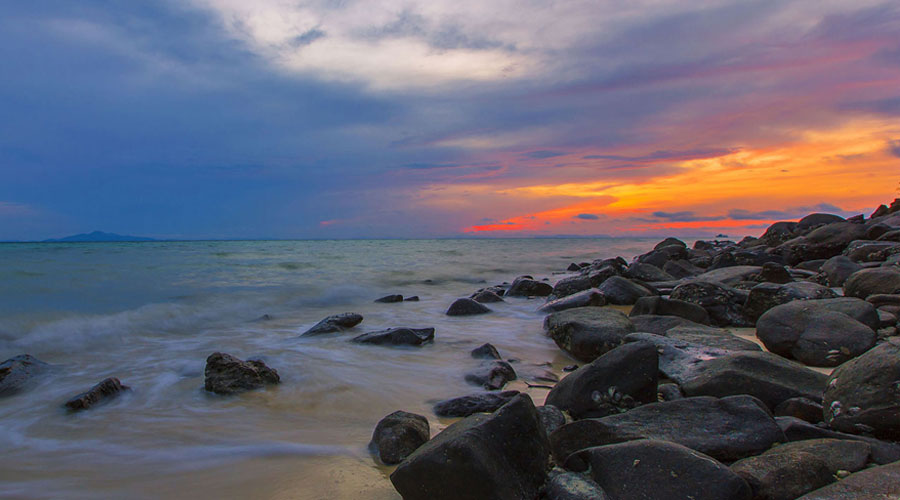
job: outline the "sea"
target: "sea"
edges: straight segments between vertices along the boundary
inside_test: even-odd
[[[480,391],[464,381],[464,374],[478,366],[469,350],[489,341],[515,366],[520,378],[509,387],[529,392],[539,405],[547,391],[540,381],[571,363],[542,332],[541,299],[510,298],[490,306],[492,313],[473,317],[447,317],[445,312],[454,299],[526,274],[553,282],[565,277],[568,264],[621,255],[627,260],[652,248],[658,239],[501,239],[141,242],[137,243],[0,243],[0,361],[26,352],[54,366],[26,391],[0,399],[0,498],[148,498],[399,499],[388,478],[392,468],[377,463],[366,448],[376,423],[383,417],[399,409],[428,416],[434,435],[453,421],[435,417],[430,408],[436,401]],[[282,384],[228,398],[203,391],[205,358],[215,351],[262,360],[280,373]],[[347,340],[365,332],[400,326],[436,328],[435,343],[414,349],[352,344]],[[106,404],[76,414],[65,411],[64,402],[107,377],[116,377],[133,390]],[[301,339],[300,334],[326,316],[343,312],[360,312],[365,320],[351,331]],[[420,297],[418,302],[374,303],[374,299],[390,294]]]

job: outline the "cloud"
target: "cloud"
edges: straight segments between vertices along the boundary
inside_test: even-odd
[[[598,220],[601,218],[597,215],[588,213],[583,213],[573,216],[573,219],[574,218],[586,220]]]
[[[888,148],[890,153],[896,157],[900,158],[900,140],[889,140],[888,143]]]
[[[607,160],[620,162],[643,163],[665,161],[685,161],[695,159],[700,159],[713,158],[728,155],[739,150],[735,148],[706,148],[704,149],[684,150],[678,151],[660,150],[644,155],[635,156],[619,155],[609,155],[595,154],[583,156],[583,159],[592,159]]]
[[[527,153],[526,152],[523,156],[534,159],[544,159],[562,156],[566,154],[565,152],[546,150],[540,150]]]
[[[710,216],[698,215],[692,211],[667,212],[658,211],[652,213],[652,216],[658,219],[663,219],[672,222],[686,222],[709,221],[725,220],[725,216]]]
[[[735,220],[777,220],[796,219],[801,218],[812,213],[820,213],[822,212],[843,215],[849,214],[849,212],[837,206],[827,203],[820,203],[815,205],[794,207],[783,210],[752,211],[740,209],[733,209],[728,211],[728,218]]]
[[[292,48],[297,48],[309,45],[315,41],[325,37],[327,33],[317,28],[311,28],[311,29],[291,39],[289,43]]]

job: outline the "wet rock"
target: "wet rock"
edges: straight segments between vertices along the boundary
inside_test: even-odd
[[[548,480],[541,493],[540,500],[609,500],[609,498],[597,484],[583,475],[577,473],[565,471],[561,469],[555,469],[550,472]]]
[[[435,328],[424,328],[418,329],[401,327],[369,332],[351,339],[352,342],[357,343],[380,345],[402,345],[419,346],[434,341]]]
[[[643,281],[655,282],[664,281],[670,281],[675,279],[674,277],[665,272],[657,266],[640,262],[635,262],[626,269],[625,275],[626,277]]]
[[[472,299],[468,298],[460,298],[453,302],[446,312],[446,315],[451,316],[463,316],[484,314],[491,312],[491,309]]]
[[[613,499],[639,499],[672,500],[696,499],[713,500],[751,500],[751,491],[745,481],[729,470],[726,466],[703,454],[672,442],[656,440],[643,440],[586,449],[571,460],[590,468],[590,477]],[[574,465],[567,464],[567,468],[578,467]]]
[[[854,473],[844,479],[804,495],[796,500],[874,500],[879,499],[888,500],[900,496],[900,463],[871,468]]]
[[[549,313],[580,307],[594,306],[598,307],[606,305],[606,298],[599,289],[593,288],[579,292],[548,302],[539,309],[539,312]]]
[[[851,242],[865,237],[866,229],[865,225],[848,222],[839,222],[820,227],[803,236],[788,241],[777,247],[777,251],[785,260],[788,264],[793,265],[803,261],[818,259],[827,259],[840,254]]]
[[[626,278],[618,276],[612,276],[601,283],[597,288],[605,297],[608,304],[621,305],[633,305],[639,298],[654,295],[650,290]]]
[[[839,296],[831,289],[812,282],[794,282],[786,284],[762,283],[751,288],[749,295],[744,305],[744,314],[751,321],[756,322],[762,314],[776,306],[797,300],[810,300],[835,298]]]
[[[745,480],[753,492],[753,498],[761,500],[794,500],[799,496],[831,483],[835,480],[826,463],[820,457],[804,451],[792,450],[774,454],[767,453],[738,461],[730,467],[732,471]]]
[[[389,465],[398,464],[428,440],[430,436],[430,427],[427,419],[423,416],[403,411],[397,411],[381,419],[376,426],[370,444],[371,451],[384,463]]]
[[[335,315],[329,316],[322,320],[302,334],[303,337],[320,335],[330,333],[341,332],[357,325],[363,321],[363,316],[357,313],[349,312]]]
[[[568,296],[592,288],[591,279],[585,275],[580,275],[562,279],[555,284],[550,295],[551,298],[556,299]]]
[[[710,317],[710,323],[716,326],[753,326],[743,314],[743,300],[734,290],[713,282],[702,282],[698,281],[683,284],[676,287],[671,294],[669,298],[696,304],[704,308]]]
[[[502,359],[497,349],[490,343],[486,343],[473,350],[470,353],[473,358],[480,359],[491,359],[498,360]]]
[[[693,397],[644,405],[624,413],[596,419],[579,420],[564,426],[550,435],[552,454],[559,464],[579,450],[589,447],[642,439],[659,439],[674,442],[708,455],[718,460],[730,462],[761,453],[776,443],[785,441],[785,436],[772,417],[759,401],[750,396],[739,395],[719,399],[711,397]]]
[[[900,460],[900,444],[884,441],[869,437],[849,434],[835,431],[815,425],[794,417],[776,417],[776,421],[785,434],[788,441],[799,442],[825,438],[867,443],[871,450],[871,461],[877,464],[886,464]]]
[[[854,434],[869,433],[881,439],[900,440],[900,339],[893,338],[862,355],[839,366],[829,377],[824,394],[825,422],[837,430]]]
[[[654,315],[666,315],[683,317],[697,323],[704,324],[709,324],[709,316],[706,310],[697,304],[673,299],[669,299],[657,296],[651,297],[642,297],[636,302],[629,314],[630,317],[649,314]]]
[[[800,396],[819,402],[827,380],[827,376],[773,354],[765,352],[736,352],[708,361],[699,374],[681,384],[683,392],[688,396],[711,396],[722,397],[739,394],[749,394],[763,401],[768,408],[773,408],[787,399]]]
[[[798,360],[808,365],[819,366],[836,366],[867,351],[875,344],[876,335],[873,329],[842,312],[827,309],[818,301],[807,301],[813,304],[805,308],[802,304],[784,304],[771,309],[761,316],[757,323],[757,336],[769,351],[785,357]]]
[[[226,353],[216,352],[207,357],[205,371],[205,390],[211,392],[224,395],[228,395],[260,388],[264,386],[281,383],[277,371],[265,365],[261,360],[250,360],[244,361]]]
[[[380,303],[397,303],[403,301],[403,296],[398,294],[391,294],[393,295],[388,295],[377,299],[373,302]]]
[[[567,420],[565,414],[557,407],[550,405],[536,407],[543,427],[547,435],[566,424]]]
[[[856,272],[851,275],[844,284],[844,292],[846,296],[864,299],[873,294],[895,294],[900,293],[900,271],[892,267],[882,268],[863,269]]]
[[[478,292],[472,297],[476,302],[483,303],[493,303],[504,302],[501,296],[495,292],[490,290],[483,290]]]
[[[626,410],[642,404],[655,402],[657,398],[658,369],[656,348],[652,345],[638,342],[624,345],[613,349],[563,378],[547,395],[546,403],[568,412],[575,419],[601,417]]]
[[[474,371],[465,375],[465,379],[468,383],[481,386],[485,389],[490,390],[497,390],[503,388],[507,383],[516,379],[516,372],[510,364],[504,361],[496,360],[487,362]]]
[[[420,301],[420,298],[417,296],[408,296],[410,297],[406,297],[402,300],[405,302],[416,302]]]
[[[519,391],[511,391],[478,393],[450,399],[439,402],[433,406],[433,410],[436,415],[440,417],[466,417],[475,413],[492,412],[496,410],[517,396]]]
[[[775,416],[786,416],[798,418],[807,422],[814,424],[823,421],[823,408],[821,404],[804,397],[796,397],[787,399],[775,407],[773,412]]]
[[[714,270],[721,269],[729,267],[737,266],[738,263],[733,253],[725,251],[714,256],[712,261],[709,267],[710,270]]]
[[[601,355],[622,344],[626,334],[634,332],[634,325],[624,313],[610,308],[590,307],[581,307],[554,313],[546,317],[544,323],[544,328],[549,336],[555,341],[558,346],[579,361],[588,362],[592,361]]]
[[[535,407],[528,395],[520,394],[491,415],[473,415],[450,426],[418,449],[398,466],[389,478],[404,500],[474,500],[478,499],[515,500],[536,498],[541,487],[546,482],[549,459],[548,442]]]
[[[539,296],[547,296],[551,294],[553,290],[552,286],[546,283],[538,281],[525,277],[519,277],[514,281],[509,289],[506,293],[506,296],[522,296],[526,297]]]
[[[106,402],[116,397],[130,388],[121,384],[118,378],[106,378],[87,391],[76,396],[66,402],[65,407],[71,411],[76,411],[88,409],[100,403]]]
[[[7,396],[12,395],[26,389],[31,382],[37,377],[48,370],[50,365],[28,354],[23,354],[5,360],[0,366],[0,396]]]

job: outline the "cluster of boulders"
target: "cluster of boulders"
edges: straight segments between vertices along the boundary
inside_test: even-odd
[[[441,402],[433,408],[437,415],[463,417],[429,440],[425,416],[391,414],[376,428],[371,445],[384,463],[398,465],[390,479],[404,499],[719,499],[726,500],[899,498],[900,484],[900,277],[900,201],[881,207],[869,218],[814,214],[795,222],[776,222],[761,237],[732,241],[698,241],[692,248],[672,237],[630,262],[620,257],[569,265],[570,275],[552,285],[529,276],[481,290],[453,304],[448,315],[480,314],[487,311],[472,305],[503,301],[507,297],[544,297],[544,332],[566,353],[581,365],[549,389],[544,406],[536,406],[528,394],[504,390],[499,364],[495,372],[501,383],[483,385],[492,390]],[[755,327],[758,343],[736,335],[732,329]],[[497,351],[487,344],[472,355],[498,361]],[[477,382],[488,380],[493,368],[484,367]],[[629,314],[604,305],[632,306]],[[835,367],[830,375],[807,367]]]

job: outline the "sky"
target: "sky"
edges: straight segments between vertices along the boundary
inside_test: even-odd
[[[208,0],[100,1],[38,0],[0,3],[0,240],[41,239],[97,230],[162,238],[347,238],[716,235],[758,235],[775,220],[794,220],[811,212],[866,214],[900,194],[900,4],[895,0],[491,0],[378,0]]]

